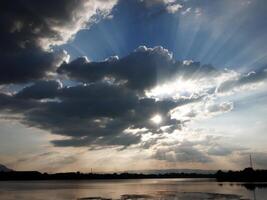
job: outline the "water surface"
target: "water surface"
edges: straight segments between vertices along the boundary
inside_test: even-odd
[[[147,200],[151,199],[156,200],[209,200],[213,199],[218,200],[243,200],[247,199],[252,200],[267,200],[267,183],[261,184],[261,187],[254,187],[253,185],[245,186],[244,183],[229,183],[227,182],[221,183],[208,179],[140,179],[138,180],[105,180],[67,181],[8,181],[0,182],[0,199],[7,200],[66,200],[105,199],[138,200]]]

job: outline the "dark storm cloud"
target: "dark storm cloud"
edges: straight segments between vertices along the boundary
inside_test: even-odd
[[[48,98],[52,98],[56,97],[58,89],[60,88],[60,83],[56,81],[38,81],[33,84],[33,85],[26,87],[15,95],[17,98],[30,99],[39,99]]]
[[[54,71],[56,66],[66,59],[66,52],[62,51],[58,51],[54,52],[49,49],[50,45],[57,45],[65,42],[76,32],[81,28],[83,24],[90,16],[94,14],[97,6],[101,8],[101,6],[96,4],[107,3],[110,1],[102,1],[100,2],[96,0],[92,2],[71,0],[67,1],[63,0],[50,0],[46,1],[24,0],[13,0],[15,1],[1,0],[0,17],[0,24],[1,28],[0,33],[0,41],[1,45],[0,52],[1,57],[0,78],[0,83],[7,83],[22,82],[35,79],[38,79],[46,76],[47,72]]]
[[[87,146],[91,148],[89,149],[99,149],[99,147],[104,148],[110,146],[121,146],[125,148],[128,146],[135,144],[139,144],[141,140],[141,135],[125,134],[121,134],[121,133],[117,135],[109,135],[102,138],[96,139],[89,136],[84,137],[79,139],[75,138],[69,139],[55,140],[51,142],[56,146],[61,147],[65,147],[69,146],[78,147]]]
[[[35,109],[25,116],[25,123],[31,126],[35,126],[46,130],[50,130],[53,133],[71,137],[71,139],[52,141],[56,146],[79,146],[102,145],[106,146],[111,145],[116,145],[127,146],[132,144],[136,144],[140,142],[141,136],[139,132],[135,135],[123,132],[128,128],[146,128],[154,133],[158,133],[158,127],[151,123],[150,118],[157,112],[162,113],[165,119],[162,125],[172,126],[181,123],[176,120],[171,120],[167,112],[178,104],[165,101],[157,102],[153,99],[138,99],[135,93],[125,88],[109,85],[104,85],[101,83],[88,86],[79,86],[71,88],[64,88],[58,91],[58,97],[61,102],[55,102],[43,103],[41,107]]]
[[[10,53],[5,52],[1,52],[1,56],[0,79],[0,84],[22,82],[24,82],[45,77],[49,71],[55,71],[55,66],[59,64],[64,58],[65,54],[64,52],[55,52],[57,53],[50,52],[46,52],[36,47],[35,48],[29,49],[14,50],[14,52]],[[0,48],[3,49],[5,48]]]
[[[205,95],[211,95],[205,93],[190,97],[156,99],[145,95],[144,91],[156,86],[165,81],[170,81],[174,78],[179,77],[185,80],[203,78],[208,79],[209,77],[220,76],[221,72],[211,66],[189,61],[185,62],[179,62],[174,60],[171,53],[167,50],[161,47],[149,48],[142,46],[124,58],[113,57],[101,62],[90,62],[85,58],[79,58],[68,64],[64,64],[59,68],[59,72],[83,83],[72,87],[63,87],[59,81],[52,80],[48,81],[37,81],[12,95],[0,94],[0,108],[3,113],[20,114],[22,123],[30,127],[36,127],[67,138],[51,141],[55,146],[87,146],[91,148],[110,146],[122,146],[126,147],[135,144],[141,144],[142,138],[142,134],[149,133],[156,134],[160,137],[162,133],[170,133],[183,128],[185,121],[172,118],[170,111],[180,106],[201,101]],[[180,146],[186,155],[178,155],[180,160],[186,159],[189,152],[189,146]],[[157,114],[162,115],[162,122],[159,124],[152,123],[151,118]],[[221,104],[223,111],[231,110],[232,106],[227,104]],[[254,82],[259,79],[262,80],[259,75],[259,78],[249,78],[249,81],[242,80],[241,82]],[[212,112],[217,112],[219,107],[214,106],[210,108]],[[206,162],[205,155],[198,162]],[[133,133],[126,130],[138,130]]]
[[[62,58],[63,54],[46,51],[42,48],[41,39],[44,38],[57,38],[59,37],[57,33],[47,21],[50,18],[62,23],[67,23],[70,15],[69,11],[65,9],[61,9],[65,6],[63,1],[51,1],[47,2],[31,1],[22,1],[19,0],[15,1],[2,1],[0,11],[0,26],[1,24],[0,37],[1,47],[0,52],[1,56],[0,79],[0,83],[6,83],[21,82],[41,78],[46,75],[46,71],[52,71],[56,64],[59,64]]]
[[[161,47],[149,48],[141,46],[131,54],[123,58],[112,57],[102,62],[90,62],[83,58],[79,58],[68,64],[64,64],[59,68],[58,72],[85,83],[71,87],[62,87],[60,82],[52,80],[48,81],[37,81],[12,95],[1,94],[0,99],[2,112],[21,115],[21,122],[31,127],[36,127],[58,135],[66,136],[69,138],[52,141],[55,146],[89,146],[92,148],[95,146],[127,146],[141,143],[142,134],[150,132],[154,134],[171,133],[178,129],[182,129],[184,122],[180,120],[172,118],[170,112],[174,108],[187,104],[196,102],[202,99],[201,95],[189,98],[183,97],[176,99],[171,98],[162,100],[158,100],[144,96],[144,90],[154,87],[161,82],[168,81],[179,76],[186,80],[221,74],[214,68],[207,65],[202,66],[196,62],[178,62],[173,59],[171,53],[167,50]],[[163,117],[160,125],[154,123],[150,120],[155,114],[159,114]],[[127,129],[135,129],[139,130],[135,134],[127,132]],[[164,130],[160,129],[164,126]]]
[[[102,82],[98,82],[87,85],[80,85],[72,87],[65,87],[61,88],[59,82],[55,81],[39,81],[34,84],[27,87],[12,96],[10,95],[1,94],[0,99],[2,113],[3,112],[22,115],[21,122],[31,127],[37,127],[55,134],[69,137],[68,139],[56,140],[51,142],[57,146],[95,146],[99,145],[106,146],[128,146],[134,144],[138,144],[141,140],[141,136],[144,131],[139,131],[135,134],[129,133],[124,130],[129,129],[140,129],[145,128],[147,132],[151,132],[155,134],[163,133],[159,126],[151,122],[151,117],[158,113],[162,114],[163,120],[160,126],[168,126],[169,128],[167,132],[171,132],[181,126],[182,122],[171,118],[169,111],[178,106],[196,101],[198,99],[165,100],[157,101],[152,98],[140,98],[137,92],[128,88],[123,85],[118,85]]]
[[[163,82],[169,81],[173,78],[180,76],[187,79],[192,78],[196,78],[202,76],[206,76],[209,74],[214,74],[219,73],[211,65],[201,65],[197,62],[184,63],[175,61],[172,57],[172,53],[162,47],[148,48],[144,46],[141,46],[126,57],[119,59],[111,59],[101,62],[90,62],[84,57],[76,59],[70,63],[63,64],[58,70],[59,73],[67,74],[71,78],[86,82],[94,82],[109,77],[114,78],[118,82],[126,81],[127,87],[133,89],[142,91],[146,89],[150,89]]]
[[[14,114],[18,113],[25,112],[34,108],[40,104],[41,103],[32,100],[26,99],[20,99],[14,98],[14,97],[9,95],[3,94],[0,93],[0,107],[1,113],[6,113],[6,112]],[[7,118],[9,118],[8,116]]]
[[[64,1],[60,0],[52,1],[48,1],[20,0],[13,1],[1,1],[1,23],[2,27],[1,32],[1,44],[6,48],[2,48],[2,51],[13,52],[13,50],[19,50],[22,48],[41,46],[40,40],[44,38],[50,38],[56,40],[61,38],[60,33],[55,30],[55,25],[62,26],[66,24],[71,23],[73,16],[72,12],[82,6],[82,3],[78,3],[77,1]]]

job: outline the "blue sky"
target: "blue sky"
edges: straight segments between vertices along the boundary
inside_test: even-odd
[[[225,67],[241,69],[264,67],[266,60],[266,48],[263,44],[266,40],[266,22],[265,20],[266,6],[264,1],[246,1],[242,0],[234,1],[210,1],[205,0],[201,1],[179,1],[182,7],[175,13],[164,12],[164,5],[157,5],[149,6],[139,1],[120,1],[111,12],[109,17],[96,24],[89,26],[89,29],[80,31],[75,37],[75,39],[62,47],[68,51],[73,59],[78,56],[87,56],[91,60],[101,60],[113,55],[124,56],[128,54],[140,45],[145,45],[149,47],[153,47],[159,45],[173,52],[174,56],[177,60],[190,60],[199,61],[204,64],[212,64],[218,67]]]
[[[248,166],[248,157],[251,153],[256,167],[267,168],[266,130],[267,98],[267,45],[267,3],[263,0],[117,0],[70,1],[57,1],[37,2],[29,0],[25,3],[19,2],[11,5],[8,1],[4,3],[0,21],[3,26],[0,34],[2,61],[0,72],[0,163],[19,170],[64,171],[76,170],[87,171],[92,167],[97,171],[151,170],[156,166],[161,169],[171,168],[210,169],[240,169]]]

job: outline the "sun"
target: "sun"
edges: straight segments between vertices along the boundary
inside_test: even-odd
[[[160,124],[162,121],[162,117],[158,114],[155,115],[150,119],[153,123],[158,124]]]

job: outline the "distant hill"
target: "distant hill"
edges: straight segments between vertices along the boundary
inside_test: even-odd
[[[0,165],[0,172],[6,172],[15,171],[11,169],[10,169],[5,166],[1,164]]]
[[[156,170],[136,170],[126,171],[129,173],[135,173],[152,174],[158,174],[175,173],[189,173],[206,174],[214,174],[218,171],[213,170],[209,170],[193,169],[162,169],[158,170],[154,169]]]

